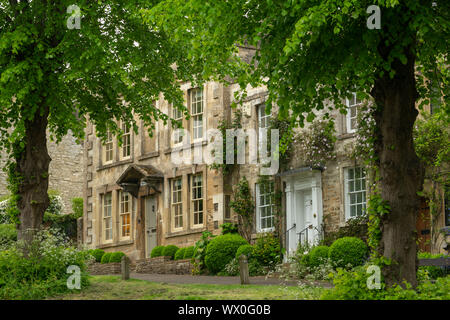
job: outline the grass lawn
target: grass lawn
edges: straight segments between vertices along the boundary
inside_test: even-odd
[[[275,300],[279,299],[288,300],[306,300],[318,299],[323,291],[328,289],[317,287],[288,287],[269,285],[247,285],[243,286],[239,285],[184,284],[170,284],[150,282],[141,280],[133,279],[126,281],[121,280],[119,276],[92,276],[90,279],[90,286],[77,293],[71,293],[61,296],[51,298],[51,299],[74,300],[181,300],[243,300],[247,299],[260,300]]]

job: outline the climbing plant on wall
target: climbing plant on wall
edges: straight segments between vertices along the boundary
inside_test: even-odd
[[[234,194],[234,200],[230,202],[230,206],[237,215],[238,217],[238,230],[240,235],[244,237],[247,241],[251,241],[251,235],[252,231],[254,210],[255,210],[254,202],[249,185],[248,181],[244,175],[241,179],[236,187]]]
[[[326,162],[332,160],[336,160],[335,146],[336,138],[335,134],[334,121],[331,119],[327,119],[317,119],[312,122],[309,128],[302,131],[294,137],[293,142],[296,143],[298,142],[299,150],[298,154],[301,155],[303,163],[308,166],[315,168],[320,167],[324,167]]]

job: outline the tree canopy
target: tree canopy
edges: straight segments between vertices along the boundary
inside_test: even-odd
[[[439,89],[448,106],[450,73],[448,69],[450,45],[450,5],[448,1],[347,0],[343,1],[299,0],[280,1],[272,0],[233,0],[229,1],[177,0],[166,0],[145,13],[146,21],[156,22],[174,41],[185,42],[189,57],[204,68],[200,77],[225,79],[225,75],[230,75],[243,86],[266,84],[270,93],[268,104],[276,102],[284,116],[290,109],[302,124],[306,113],[311,121],[313,110],[321,110],[330,99],[338,109],[344,107],[341,100],[356,90],[362,99],[368,96],[376,80],[386,74],[393,76],[396,72],[391,64],[397,59],[406,64],[405,47],[412,46],[417,58],[417,82],[420,98],[429,98],[433,89]],[[236,56],[236,44],[258,48],[251,64],[247,65]],[[372,5],[378,5],[381,9],[381,29],[368,29],[367,22],[371,15],[366,9]]]

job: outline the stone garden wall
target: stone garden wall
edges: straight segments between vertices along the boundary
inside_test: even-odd
[[[193,267],[191,263],[191,259],[179,260],[170,260],[170,257],[155,257],[136,261],[136,266],[135,270],[137,273],[166,274],[191,274]]]
[[[117,274],[121,274],[121,263],[107,263],[103,264],[99,263],[93,263],[89,265],[88,266],[88,273],[91,275],[106,275]]]

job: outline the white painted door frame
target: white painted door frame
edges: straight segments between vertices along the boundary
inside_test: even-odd
[[[285,194],[286,192],[286,228],[287,232],[286,237],[286,248],[289,255],[293,254],[297,248],[298,242],[298,232],[305,228],[304,205],[304,195],[310,193],[312,202],[311,205],[311,213],[310,222],[313,228],[308,230],[308,238],[311,244],[315,244],[319,240],[321,227],[323,219],[322,192],[321,185],[321,172],[317,170],[311,170],[282,178],[282,181],[286,183]]]

